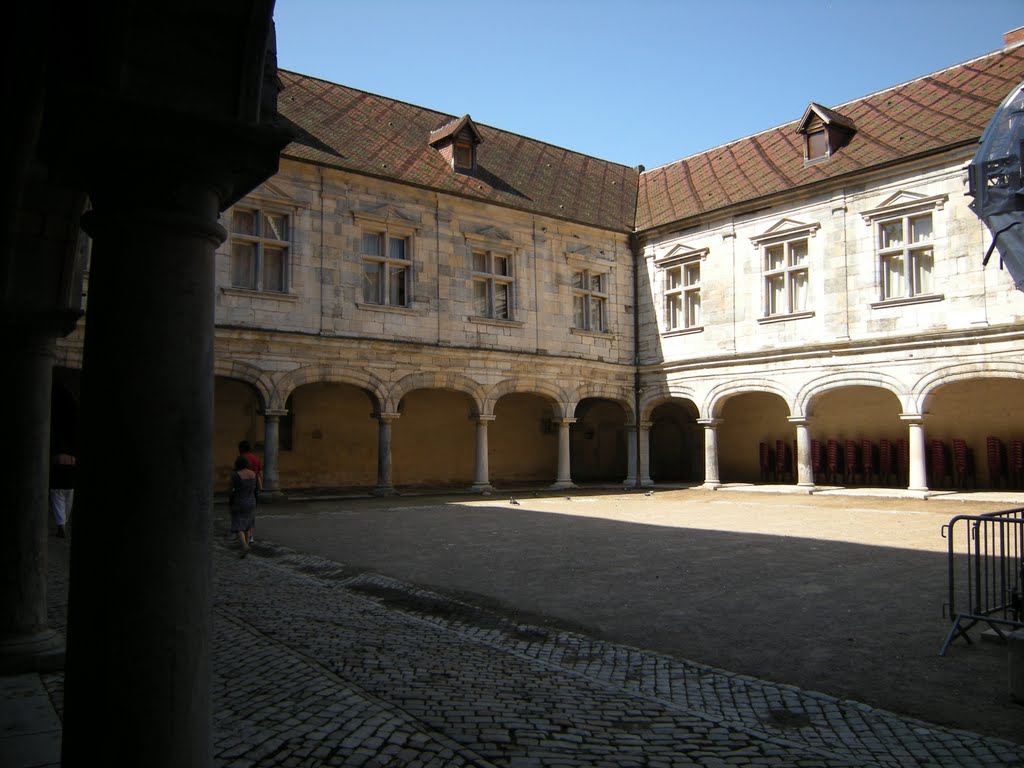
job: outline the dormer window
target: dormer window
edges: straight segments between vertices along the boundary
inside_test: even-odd
[[[829,158],[852,139],[855,129],[852,121],[837,112],[812,102],[808,107],[798,126],[798,132],[804,135],[805,142],[804,163],[815,163]]]
[[[447,124],[431,132],[429,142],[457,173],[473,173],[477,166],[477,146],[482,143],[483,139],[479,131],[468,114],[461,118],[453,120]]]

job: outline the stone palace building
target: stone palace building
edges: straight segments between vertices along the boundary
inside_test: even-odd
[[[966,168],[986,124],[1004,97],[1024,79],[1024,29],[1018,29],[995,52],[842,105],[810,104],[790,122],[654,169],[615,164],[454,116],[283,70],[277,108],[295,132],[274,174],[221,217],[229,236],[216,253],[215,487],[224,485],[239,439],[248,439],[264,454],[268,490],[356,488],[382,493],[415,486],[490,488],[521,485],[789,483],[810,490],[822,485],[886,485],[920,491],[957,487],[1021,487],[1024,467],[1024,297],[995,259],[982,266],[992,237],[969,207]],[[73,334],[59,341],[54,391],[54,433],[73,433],[87,315]]]

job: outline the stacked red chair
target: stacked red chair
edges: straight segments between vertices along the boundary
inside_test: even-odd
[[[946,453],[944,441],[935,439],[931,441],[931,450],[930,454],[931,462],[931,476],[930,487],[935,488],[939,488],[944,486],[947,472],[946,463]]]
[[[771,461],[769,448],[767,443],[761,441],[759,448],[759,454],[761,477],[762,482],[766,482],[770,479],[772,471]]]
[[[823,469],[823,460],[820,440],[811,439],[811,463],[812,479],[814,483],[818,482],[819,476]]]
[[[908,443],[906,438],[900,438],[897,442],[897,463],[898,485],[905,487],[909,486],[909,452]]]
[[[965,489],[971,483],[973,474],[971,462],[970,450],[965,440],[961,439],[953,439],[953,474],[956,487],[960,489]]]
[[[880,439],[879,444],[878,457],[879,455],[878,469],[879,479],[881,484],[888,486],[890,483],[893,470],[893,447],[891,441],[887,439]]]
[[[1002,442],[997,436],[987,436],[986,441],[987,463],[989,478],[989,485],[995,488],[1001,488],[1005,486],[1004,459]],[[1012,446],[1013,441],[1010,441]]]
[[[853,484],[857,469],[857,446],[855,441],[849,439],[845,441],[844,470],[844,482],[847,486]]]
[[[875,473],[875,467],[874,456],[875,452],[873,442],[868,439],[863,439],[861,445],[861,467],[863,474],[863,481],[865,485],[870,485],[871,480]]]
[[[826,476],[827,482],[833,484],[837,483],[839,470],[839,445],[837,440],[833,439],[828,439],[826,446]]]
[[[786,443],[782,440],[777,440],[775,451],[775,476],[777,482],[783,482],[789,470],[789,458]]]
[[[1024,487],[1024,442],[1015,439],[1009,441],[1009,458],[1008,462],[1009,474],[1009,481],[1012,488],[1017,489]]]

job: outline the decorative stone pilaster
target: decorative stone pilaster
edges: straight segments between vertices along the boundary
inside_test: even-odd
[[[719,466],[717,442],[717,426],[722,423],[722,419],[713,418],[709,419],[700,419],[696,422],[704,427],[705,471],[705,480],[702,487],[709,490],[715,490],[722,486],[719,477]]]
[[[393,485],[392,476],[392,422],[400,417],[400,413],[380,413],[376,415],[378,422],[378,459],[377,482],[376,487],[371,491],[375,495],[395,495],[397,492]]]
[[[556,481],[552,486],[553,489],[562,489],[574,487],[571,476],[570,426],[576,422],[575,418],[554,419],[558,426],[558,463]]]
[[[808,417],[789,417],[788,421],[796,427],[797,455],[794,459],[796,463],[797,475],[797,488],[807,493],[813,493],[815,486],[811,457],[811,441]]]
[[[926,439],[923,422],[923,414],[901,414],[900,419],[908,425],[909,433],[908,437],[909,455],[909,483],[908,490],[920,494],[922,498],[927,498],[928,494],[926,456]]]
[[[475,473],[471,489],[479,492],[494,490],[489,482],[489,462],[488,429],[489,423],[495,419],[495,415],[476,415]]]
[[[273,499],[283,498],[284,494],[280,491],[279,472],[280,440],[280,418],[288,414],[287,409],[265,409],[264,414],[264,472],[262,497]]]

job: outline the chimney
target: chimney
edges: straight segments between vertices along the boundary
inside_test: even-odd
[[[1024,27],[1019,27],[1004,34],[1004,50],[1024,43]]]

